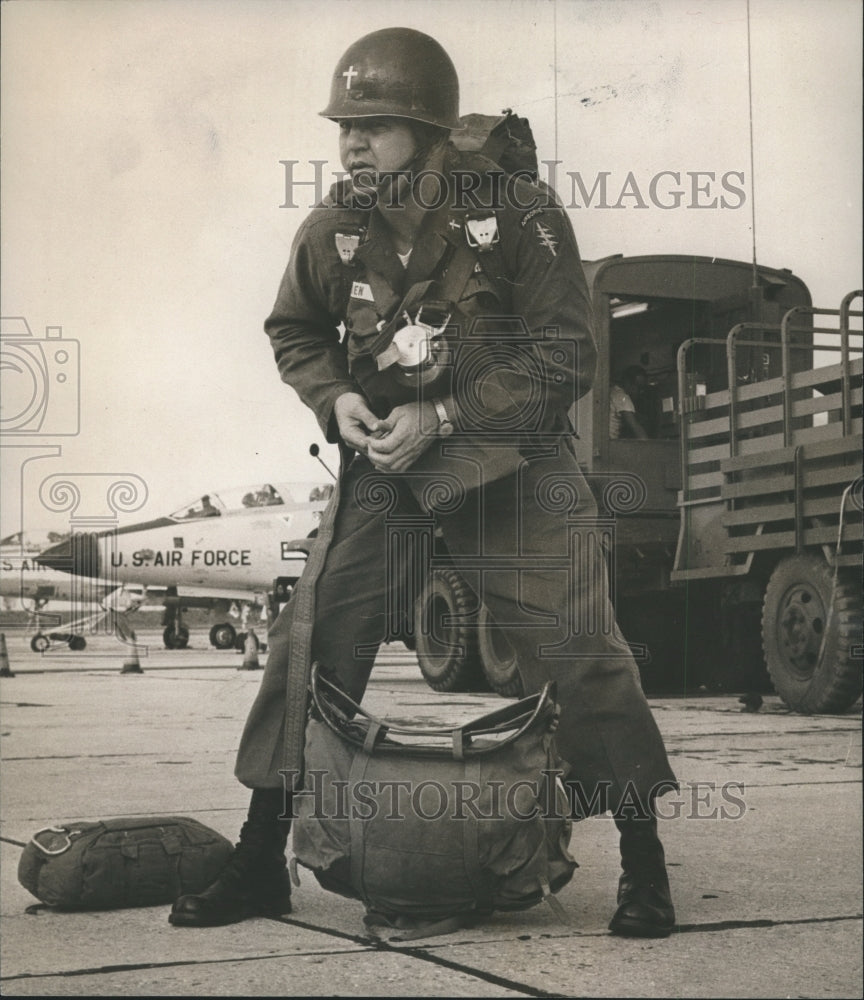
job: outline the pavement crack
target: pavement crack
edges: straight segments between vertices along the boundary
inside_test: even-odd
[[[149,752],[137,751],[135,752],[117,752],[92,754],[78,753],[79,754],[20,756],[16,757],[8,756],[3,758],[4,763],[55,760],[78,760],[101,759],[151,758],[159,756],[160,751]],[[155,763],[178,763],[175,761],[155,761]]]
[[[317,950],[219,958],[175,960],[160,962],[143,962],[96,966],[53,972],[21,973],[0,977],[0,982],[30,979],[96,975],[169,968],[271,960],[275,959],[298,958],[320,955],[351,954],[356,953],[359,949],[317,949]]]
[[[762,738],[766,735],[763,731],[749,730],[705,731],[701,730],[697,732],[676,734],[674,738],[675,742],[688,742],[710,738],[720,738],[725,740],[731,737],[755,737]],[[854,725],[833,727],[829,730],[822,727],[814,727],[798,729],[784,729],[784,736],[821,736],[828,733],[832,734],[845,732],[860,733],[860,726]]]
[[[383,941],[338,931],[291,919],[281,918],[278,922],[300,927],[349,941],[359,947],[353,948],[319,949],[306,951],[195,960],[178,960],[163,962],[145,962],[95,966],[69,970],[38,973],[21,973],[0,977],[0,982],[7,982],[46,978],[59,978],[94,975],[107,975],[145,970],[262,961],[342,954],[347,955],[370,951],[381,951],[408,956],[423,961],[532,997],[547,998],[563,998],[571,995],[543,990],[454,961],[430,952],[424,947],[394,947]]]
[[[404,955],[464,974],[479,980],[532,997],[545,998],[563,998],[571,995],[548,991],[446,958],[432,950],[427,946],[395,946],[383,940],[336,930],[297,920],[293,918],[281,917],[279,922],[353,941],[375,951]],[[447,941],[447,945],[452,945],[453,941]]]
[[[859,913],[852,915],[839,915],[824,917],[813,917],[795,918],[776,920],[768,918],[717,921],[712,923],[684,924],[676,926],[674,933],[711,932],[749,928],[769,928],[798,925],[817,924],[824,924],[847,921],[861,920],[864,914]]]

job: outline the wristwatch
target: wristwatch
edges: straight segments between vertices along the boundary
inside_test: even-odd
[[[438,431],[441,436],[448,436],[453,433],[454,427],[449,417],[446,409],[442,400],[438,397],[431,399],[435,408],[439,423]]]

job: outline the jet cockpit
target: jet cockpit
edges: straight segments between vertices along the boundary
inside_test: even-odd
[[[177,521],[214,517],[256,508],[278,506],[295,507],[328,500],[333,491],[333,484],[297,483],[264,483],[243,487],[234,487],[201,495],[188,502],[169,515],[172,520]]]

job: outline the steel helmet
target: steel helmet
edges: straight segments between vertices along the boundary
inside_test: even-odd
[[[458,112],[459,96],[458,78],[452,61],[438,42],[424,33],[409,28],[388,28],[369,33],[350,46],[338,62],[333,76],[329,105],[319,114],[330,119],[388,116],[402,117],[449,129],[460,128]]]

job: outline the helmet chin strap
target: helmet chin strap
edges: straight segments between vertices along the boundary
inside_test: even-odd
[[[416,176],[422,172],[428,162],[433,149],[442,140],[435,140],[419,145],[417,150],[405,165],[394,171],[389,171],[377,180],[375,184],[369,186],[369,191],[374,191],[377,204],[388,195],[394,183],[398,184],[410,180],[412,186]],[[390,201],[395,205],[399,205],[399,200],[391,197]]]

